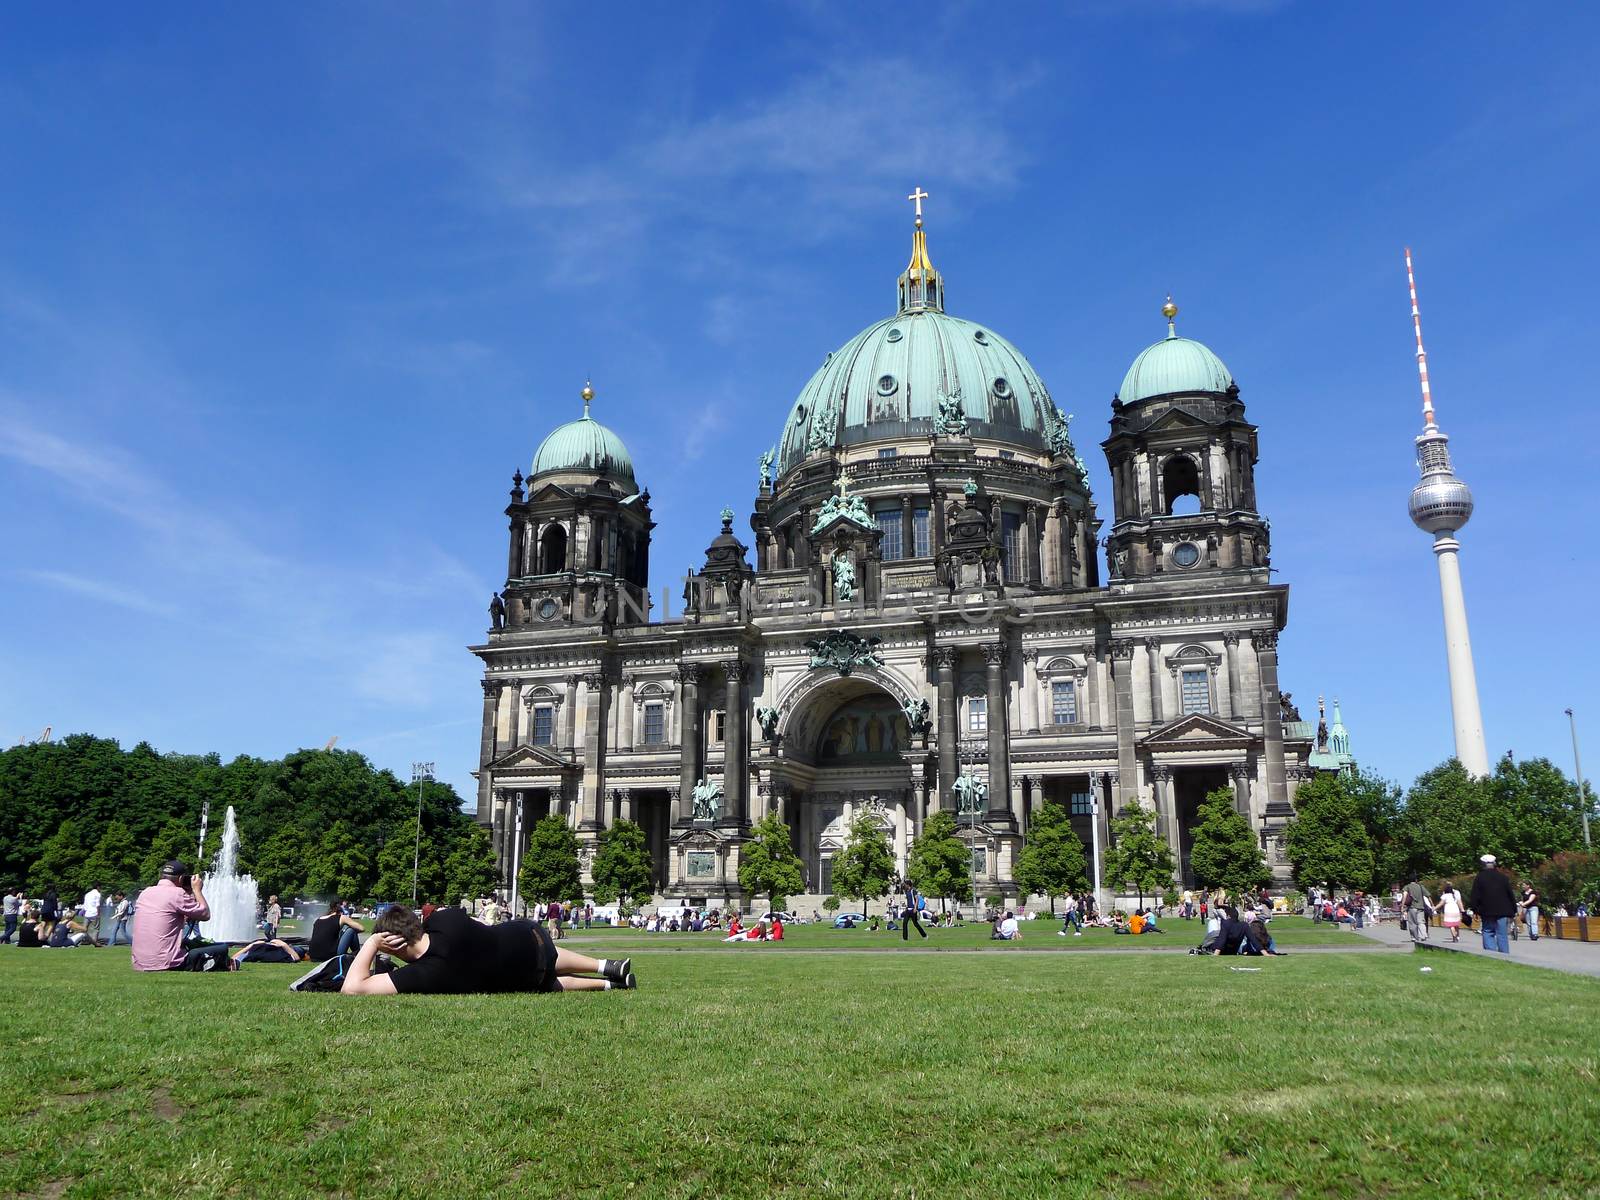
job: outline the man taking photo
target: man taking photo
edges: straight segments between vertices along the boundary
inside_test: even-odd
[[[142,971],[190,970],[195,971],[225,971],[230,968],[227,945],[209,945],[186,950],[183,944],[183,931],[186,923],[209,920],[210,912],[202,892],[200,876],[189,873],[187,865],[177,860],[170,860],[162,865],[159,882],[140,894],[133,922],[131,959],[133,968]]]

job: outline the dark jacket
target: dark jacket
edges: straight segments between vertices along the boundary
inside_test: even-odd
[[[1509,878],[1494,867],[1485,866],[1475,878],[1470,891],[1469,906],[1479,917],[1491,919],[1514,916],[1518,909]]]

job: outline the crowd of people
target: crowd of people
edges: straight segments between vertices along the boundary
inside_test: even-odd
[[[0,933],[0,944],[14,944],[22,948],[69,948],[81,946],[99,947],[131,944],[130,922],[133,915],[133,902],[126,893],[117,890],[108,897],[98,888],[91,888],[75,902],[62,899],[54,887],[48,888],[36,903],[28,899],[22,888],[7,889],[3,897],[4,928]],[[104,924],[108,917],[111,923],[110,941],[103,940]]]

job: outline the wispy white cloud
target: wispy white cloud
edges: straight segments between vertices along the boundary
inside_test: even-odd
[[[26,568],[16,572],[20,577],[105,604],[153,616],[170,618],[178,616],[178,609],[175,605],[146,596],[131,588],[103,580],[91,579],[56,570]]]

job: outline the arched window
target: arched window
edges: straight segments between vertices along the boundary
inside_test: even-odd
[[[564,527],[558,524],[552,524],[542,535],[540,545],[540,574],[560,573],[566,569],[567,549],[567,535]]]
[[[1194,461],[1186,455],[1176,454],[1168,459],[1163,468],[1162,477],[1164,498],[1166,502],[1166,512],[1171,515],[1195,513],[1201,510],[1199,471]]]

